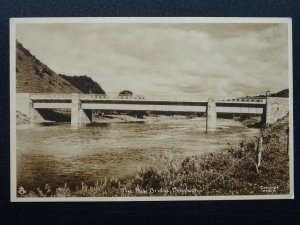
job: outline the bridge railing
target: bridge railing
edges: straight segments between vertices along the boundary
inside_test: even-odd
[[[30,96],[31,99],[34,100],[40,100],[49,99],[66,100],[71,100],[72,98],[72,94],[56,93],[31,93]]]
[[[190,96],[170,95],[153,95],[149,96],[135,95],[127,95],[109,94],[105,95],[93,94],[80,94],[79,98],[82,100],[93,100],[97,99],[116,100],[130,100],[149,101],[189,101],[196,102],[203,101],[207,101],[207,98],[204,98],[198,95],[196,96],[194,95]]]
[[[244,102],[248,103],[246,102],[251,103],[265,103],[266,101],[266,99],[265,98],[261,98],[257,97],[258,98],[253,97],[255,98],[242,98],[226,99],[218,100],[218,102]]]
[[[207,102],[208,98],[203,96],[195,95],[153,95],[149,96],[135,95],[128,95],[108,94],[79,94],[79,100],[95,100],[99,99],[112,100],[123,100],[156,101],[179,101],[200,102]],[[74,94],[52,93],[31,93],[31,99],[34,100],[53,99],[66,100],[71,100],[73,95]],[[239,103],[237,102],[246,103],[257,103],[266,104],[266,98],[256,97],[242,97],[240,98],[225,98],[227,99],[215,98],[217,102],[228,102]]]

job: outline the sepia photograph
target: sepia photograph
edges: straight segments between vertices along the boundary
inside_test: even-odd
[[[290,18],[237,18],[143,17],[107,18],[10,18],[10,116],[11,202],[48,201],[143,201],[289,199],[294,198],[293,145],[293,97],[292,48],[292,22]]]

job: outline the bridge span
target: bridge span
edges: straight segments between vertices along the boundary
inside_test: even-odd
[[[51,93],[47,94],[37,93],[17,93],[17,108],[29,115],[32,123],[43,122],[44,120],[38,111],[40,109],[71,109],[71,125],[83,124],[92,122],[92,110],[134,111],[172,112],[187,112],[204,113],[206,116],[206,130],[214,130],[216,127],[217,113],[238,114],[251,114],[260,115],[265,123],[272,123],[285,115],[289,111],[288,98],[246,98],[222,100],[218,100],[210,98],[204,100],[192,99],[177,99],[173,100],[161,98],[145,98],[137,96],[121,96],[111,97],[106,95],[88,94],[57,94]]]

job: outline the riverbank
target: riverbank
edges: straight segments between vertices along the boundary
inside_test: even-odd
[[[71,190],[67,184],[54,190],[49,186],[36,190],[26,190],[26,193],[21,192],[17,195],[27,197],[41,197],[45,196],[58,197],[98,197],[121,196],[191,196],[195,195],[199,196],[226,195],[256,195],[279,194],[289,194],[289,158],[287,153],[286,132],[288,128],[288,115],[274,124],[262,129],[263,145],[262,162],[259,168],[260,173],[257,173],[255,163],[257,155],[255,145],[255,139],[249,140],[245,143],[245,147],[235,146],[227,151],[219,153],[213,153],[196,156],[188,157],[183,160],[178,160],[167,152],[160,158],[160,162],[155,166],[140,169],[133,178],[121,180],[113,178],[101,180],[91,187],[82,182],[75,190]]]
[[[30,120],[29,116],[28,116],[24,114],[19,111],[16,111],[16,122],[17,124],[28,123],[30,122]]]

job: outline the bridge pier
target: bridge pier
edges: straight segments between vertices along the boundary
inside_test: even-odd
[[[71,125],[73,126],[77,126],[80,124],[87,124],[92,122],[92,111],[90,110],[85,110],[81,108],[81,103],[79,99],[79,94],[72,94],[71,113]]]
[[[216,103],[215,99],[211,98],[209,98],[207,103],[206,114],[206,131],[214,131],[216,128],[216,120],[217,116],[216,111]]]

